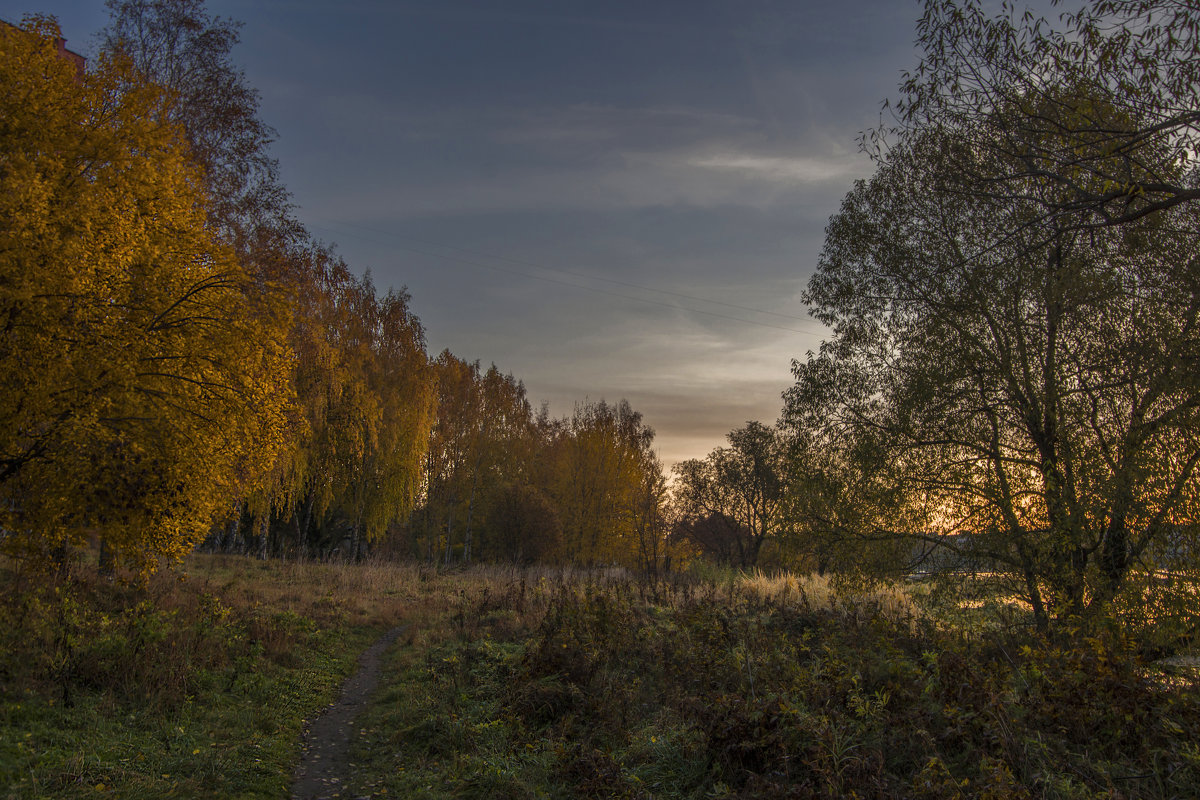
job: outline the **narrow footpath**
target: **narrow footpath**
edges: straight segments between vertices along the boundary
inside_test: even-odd
[[[340,699],[311,722],[305,735],[302,756],[293,777],[292,792],[293,800],[322,800],[348,797],[346,785],[348,780],[350,743],[355,731],[355,721],[365,707],[378,682],[382,653],[408,628],[407,623],[388,631],[359,657],[359,670],[344,683]]]

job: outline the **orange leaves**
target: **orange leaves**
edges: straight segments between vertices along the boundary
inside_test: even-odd
[[[251,302],[249,280],[231,253],[206,226],[206,199],[178,128],[163,122],[161,92],[132,78],[123,65],[103,56],[82,82],[56,62],[50,26],[38,21],[31,31],[0,29],[0,116],[8,122],[0,132],[0,231],[0,316],[8,332],[0,349],[0,370],[8,377],[0,401],[0,494],[4,527],[15,532],[5,546],[30,553],[100,533],[127,558],[147,566],[160,556],[180,557],[205,532],[214,512],[253,484],[271,464],[280,446],[291,392],[287,380],[291,356],[284,343],[288,314],[282,304],[261,295]]]

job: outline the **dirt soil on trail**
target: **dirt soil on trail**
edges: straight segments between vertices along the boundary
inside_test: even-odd
[[[344,685],[340,699],[309,724],[304,740],[303,752],[293,778],[292,794],[293,800],[319,800],[348,797],[346,785],[348,779],[350,742],[355,732],[355,720],[366,705],[378,682],[382,654],[407,628],[408,624],[397,627],[386,633],[360,656],[358,670]]]

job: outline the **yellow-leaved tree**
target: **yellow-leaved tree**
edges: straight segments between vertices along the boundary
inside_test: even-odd
[[[549,495],[555,503],[562,523],[565,554],[572,563],[584,565],[617,564],[654,570],[658,565],[665,542],[650,543],[650,538],[665,536],[665,528],[654,518],[660,515],[664,492],[657,485],[662,479],[662,467],[652,449],[654,431],[643,423],[642,415],[623,400],[616,404],[586,401],[577,405],[572,416],[554,427],[547,458]]]
[[[161,557],[181,557],[207,532],[214,515],[254,488],[282,447],[290,404],[287,309],[276,292],[249,289],[247,274],[206,224],[207,199],[179,128],[165,119],[162,91],[137,78],[119,59],[103,56],[85,76],[55,55],[56,24],[45,18],[28,18],[22,29],[0,26],[0,351],[0,533],[5,550],[38,560],[98,535],[129,563],[148,569]]]

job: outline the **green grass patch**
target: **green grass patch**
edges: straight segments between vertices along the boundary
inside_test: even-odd
[[[8,572],[0,617],[0,798],[120,797],[125,798],[286,797],[305,719],[332,700],[359,653],[378,633],[377,626],[359,624],[328,614],[319,623],[310,615],[244,602],[247,588],[279,581],[278,569],[258,570],[252,580],[225,575],[218,586],[206,578],[164,574],[139,587],[89,578],[37,582]]]

